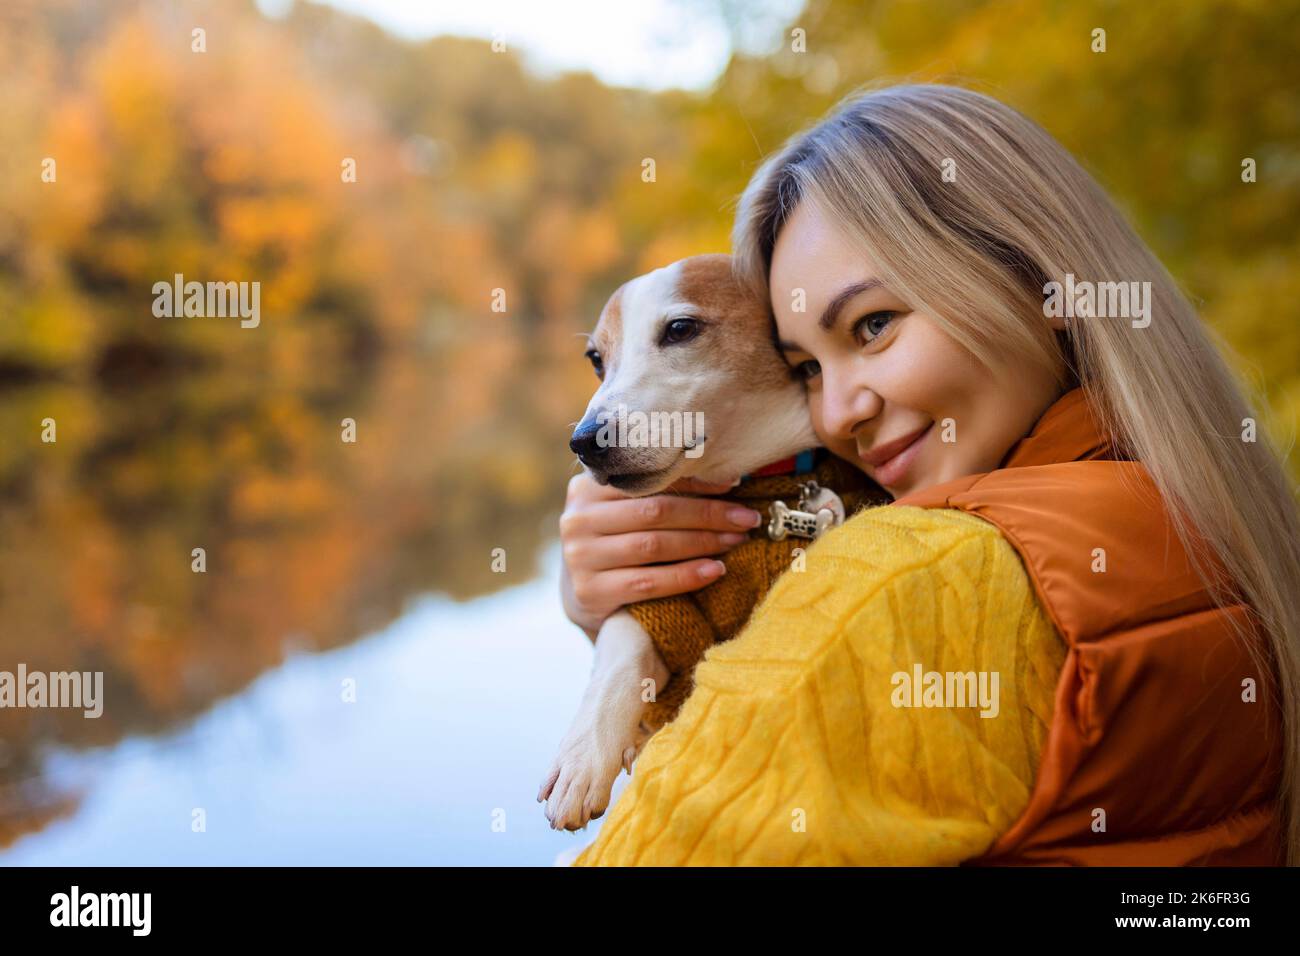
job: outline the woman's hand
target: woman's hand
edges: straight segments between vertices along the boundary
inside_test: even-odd
[[[706,485],[688,478],[675,483],[664,494],[632,499],[581,472],[569,481],[565,509],[559,521],[563,560],[561,588],[565,614],[594,640],[604,619],[625,604],[692,591],[708,585],[726,571],[722,562],[705,556],[720,554],[747,538],[745,532],[762,522],[759,512],[730,502],[688,496],[680,493],[720,494],[735,485]]]

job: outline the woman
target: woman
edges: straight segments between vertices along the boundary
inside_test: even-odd
[[[808,548],[805,573],[783,575],[736,639],[709,651],[682,712],[644,747],[630,785],[580,864],[905,864],[1008,863],[1273,865],[1300,860],[1300,821],[1294,807],[1300,713],[1300,529],[1293,491],[1275,451],[1252,434],[1253,415],[1190,304],[1098,186],[1039,126],[995,100],[958,88],[917,84],[856,95],[761,164],[742,197],[733,235],[738,276],[770,295],[780,349],[804,382],[819,439],[888,489],[895,503],[861,513]],[[728,519],[708,498],[663,497],[652,521],[643,501],[625,501],[576,478],[563,516],[565,610],[589,632],[621,604],[704,586]],[[665,565],[643,568],[647,533]]]

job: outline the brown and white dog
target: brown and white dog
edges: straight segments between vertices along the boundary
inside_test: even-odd
[[[603,310],[587,351],[602,381],[569,443],[592,478],[632,496],[650,496],[687,477],[723,484],[818,444],[808,412],[804,390],[776,349],[766,301],[754,297],[733,278],[729,255],[704,255],[687,258],[631,280],[615,291]],[[641,722],[643,681],[650,677],[660,688],[669,676],[650,637],[626,609],[607,618],[598,635],[592,675],[577,714],[538,792],[553,828],[577,829],[603,814],[620,769],[630,769],[648,734]],[[636,431],[616,428],[620,415],[635,422],[634,413],[659,414],[661,424],[678,421],[702,424],[702,428],[683,426],[677,448],[659,432],[659,441],[627,440]]]

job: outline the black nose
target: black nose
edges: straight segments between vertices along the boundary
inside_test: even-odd
[[[594,467],[606,458],[610,449],[608,445],[598,442],[599,426],[592,424],[586,425],[580,424],[569,443],[571,449],[585,465]]]

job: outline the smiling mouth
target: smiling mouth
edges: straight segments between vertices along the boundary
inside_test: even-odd
[[[871,476],[876,482],[885,487],[896,484],[904,475],[919,451],[922,443],[933,427],[932,421],[929,425],[913,434],[910,441],[888,458],[877,463],[871,462],[865,454],[859,456],[868,469]]]

